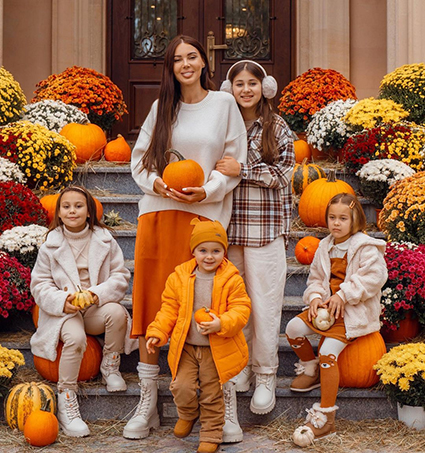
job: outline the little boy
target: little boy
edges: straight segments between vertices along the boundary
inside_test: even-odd
[[[179,417],[174,429],[174,435],[181,438],[188,436],[199,416],[201,426],[198,453],[214,453],[222,441],[225,409],[221,385],[239,373],[248,362],[248,349],[242,330],[248,320],[250,313],[250,300],[246,292],[243,280],[235,266],[224,257],[228,245],[226,232],[218,221],[201,221],[197,218],[190,221],[194,228],[191,236],[190,245],[194,258],[178,266],[168,279],[162,297],[162,305],[154,320],[148,327],[146,335],[148,353],[153,353],[156,346],[164,346],[171,335],[168,358],[172,379],[170,389],[173,394]],[[194,319],[194,311],[205,306],[212,309],[219,315],[211,314],[213,321],[197,324]]]

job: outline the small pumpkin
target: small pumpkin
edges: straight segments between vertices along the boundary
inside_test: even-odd
[[[301,219],[307,227],[326,227],[326,220],[325,216],[327,206],[332,197],[340,193],[349,193],[355,196],[355,193],[352,187],[347,183],[341,180],[336,179],[335,169],[331,169],[327,178],[321,178],[314,181],[307,186],[300,197],[298,208],[298,212]]]
[[[334,324],[335,320],[334,316],[331,316],[329,312],[326,308],[318,308],[317,312],[317,316],[312,318],[312,323],[314,327],[322,331],[326,331],[327,330]]]
[[[43,447],[52,444],[57,438],[59,430],[59,424],[57,418],[50,410],[50,400],[47,400],[45,404],[39,409],[32,412],[26,420],[23,431],[25,439],[31,446]]]
[[[96,161],[100,159],[102,154],[102,151],[106,145],[107,141],[104,131],[100,127],[95,124],[90,123],[86,124],[70,123],[63,127],[60,133],[72,143],[76,146],[76,151],[77,163],[84,163],[91,160]]]
[[[129,162],[131,159],[131,149],[124,137],[120,134],[118,134],[116,139],[109,141],[106,145],[104,151],[104,156],[107,161],[119,162],[120,163]]]
[[[78,381],[86,381],[95,377],[99,374],[102,357],[102,348],[97,340],[94,336],[87,335],[87,347],[84,353],[79,372]],[[34,365],[36,369],[43,378],[53,382],[58,382],[59,374],[59,363],[63,347],[63,343],[60,341],[57,348],[57,357],[55,361],[51,361],[34,355]]]
[[[305,236],[297,242],[294,252],[295,256],[297,260],[300,264],[308,265],[312,263],[316,251],[320,243],[320,239],[312,236]]]
[[[82,309],[83,309],[93,304],[93,297],[91,292],[87,290],[83,290],[79,287],[78,286],[79,290],[73,294],[75,296],[71,303],[73,305]]]
[[[299,139],[294,141],[294,143],[295,161],[298,163],[302,163],[305,158],[308,162],[311,158],[311,149],[309,145],[305,140]]]
[[[212,321],[214,318],[209,314],[211,313],[215,314],[217,317],[217,312],[205,306],[195,311],[194,316],[195,321],[199,324],[199,323]]]
[[[326,178],[326,175],[324,171],[319,165],[315,164],[307,164],[307,158],[304,158],[301,164],[295,164],[294,171],[292,177],[292,192],[298,195],[301,195],[304,189],[312,182],[320,178]]]
[[[294,432],[292,437],[295,444],[301,447],[306,447],[312,444],[314,440],[315,437],[313,432],[311,428],[307,426],[303,425],[303,426],[298,427]]]
[[[50,400],[50,411],[55,414],[57,406],[55,394],[52,388],[48,385],[44,383],[26,382],[27,383],[18,384],[11,388],[5,400],[4,407],[4,413],[6,421],[11,428],[23,431],[25,423],[29,415],[34,411],[39,409],[46,404],[47,400]]]
[[[204,173],[202,168],[196,161],[189,159],[185,159],[178,151],[171,149],[166,151],[166,155],[173,154],[178,158],[178,162],[170,162],[165,168],[163,172],[162,178],[164,182],[168,187],[183,193],[182,189],[188,187],[201,187],[204,183]]]

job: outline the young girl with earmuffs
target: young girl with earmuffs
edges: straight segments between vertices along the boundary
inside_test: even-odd
[[[226,408],[226,415],[223,436],[223,442],[236,442],[242,440],[243,435],[236,416],[236,391],[248,391],[251,382],[255,382],[255,389],[250,405],[251,412],[258,414],[268,414],[274,407],[276,402],[275,393],[278,364],[278,348],[281,316],[286,278],[286,249],[290,227],[292,203],[291,194],[291,181],[295,160],[292,133],[283,119],[274,112],[271,101],[277,93],[276,79],[268,75],[261,65],[251,60],[242,60],[233,65],[229,70],[220,90],[234,94],[247,128],[248,148],[247,164],[227,156],[217,162],[216,169],[227,176],[241,176],[241,181],[233,193],[233,209],[228,231],[229,242],[228,257],[236,265],[244,279],[252,305],[252,315],[244,332],[248,343],[250,356],[248,366],[234,379],[223,386]]]

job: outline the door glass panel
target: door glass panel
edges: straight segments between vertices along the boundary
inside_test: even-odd
[[[226,0],[225,5],[225,18],[226,22],[225,35],[225,42],[229,47],[225,52],[225,59],[270,59],[270,29],[269,25],[270,15],[270,0]]]
[[[133,17],[133,59],[144,59],[161,58],[164,56],[166,48],[171,39],[177,35],[177,0],[134,0]]]

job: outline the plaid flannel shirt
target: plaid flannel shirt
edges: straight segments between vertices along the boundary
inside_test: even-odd
[[[248,138],[248,160],[246,164],[241,164],[241,183],[233,190],[233,207],[231,220],[228,229],[229,244],[253,247],[261,247],[271,242],[279,236],[283,234],[287,246],[292,214],[292,194],[291,181],[295,160],[292,132],[281,117],[275,115],[276,127],[275,131],[279,155],[278,159],[271,165],[262,161],[261,150],[262,128],[262,118],[257,119],[251,126],[247,132]]]

